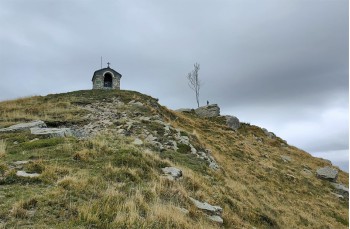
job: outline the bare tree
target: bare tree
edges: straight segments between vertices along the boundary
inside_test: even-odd
[[[194,66],[194,70],[192,72],[188,73],[187,77],[189,82],[188,83],[189,87],[194,91],[195,91],[195,94],[198,107],[199,107],[199,93],[201,85],[201,81],[200,83],[198,72],[200,68],[200,65],[197,63],[195,63]]]

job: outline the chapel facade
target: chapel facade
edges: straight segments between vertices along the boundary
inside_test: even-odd
[[[93,89],[116,89],[120,90],[120,80],[122,76],[122,75],[113,69],[109,67],[109,62],[107,68],[103,68],[94,72],[92,80],[93,85]]]

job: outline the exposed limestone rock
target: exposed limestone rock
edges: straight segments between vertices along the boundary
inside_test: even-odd
[[[223,220],[220,216],[216,215],[211,215],[213,216],[208,216],[209,219],[213,221],[218,223],[223,224]]]
[[[39,120],[38,120],[27,123],[22,123],[10,126],[10,127],[0,129],[0,132],[10,132],[14,131],[29,130],[31,128],[39,128],[46,127],[46,125],[43,121]]]
[[[219,169],[219,167],[217,163],[213,162],[212,161],[209,165],[210,168],[215,170]]]
[[[345,186],[343,184],[335,183],[331,183],[332,185],[335,189],[337,194],[339,194],[343,196],[344,197],[349,198],[349,189]]]
[[[12,163],[15,165],[21,165],[29,163],[29,161],[16,161]]]
[[[219,116],[220,114],[220,109],[218,105],[216,104],[211,104],[211,105],[200,107],[196,109],[195,108],[195,113],[199,116],[204,118],[215,117]]]
[[[31,178],[40,176],[40,174],[36,173],[28,173],[24,171],[17,171],[16,174],[18,176],[25,177],[29,177]]]
[[[292,158],[290,156],[282,155],[281,154],[281,158],[284,162],[288,163],[292,161]]]
[[[234,116],[226,115],[225,118],[226,118],[226,122],[229,127],[234,130],[237,130],[240,126],[240,122],[238,118]]]
[[[135,145],[142,145],[143,143],[143,141],[141,139],[137,138],[133,141],[134,146]]]
[[[327,166],[322,168],[321,168],[316,171],[317,177],[334,182],[336,181],[338,175],[338,171],[331,167]]]
[[[73,136],[73,134],[70,128],[30,128],[31,134],[38,135],[45,135],[51,137],[64,137]]]
[[[215,206],[208,204],[210,203],[205,202],[201,202],[195,199],[190,197],[190,200],[193,202],[196,207],[202,210],[204,210],[214,215],[221,215],[223,209],[219,206]]]
[[[166,174],[169,179],[173,180],[180,179],[178,178],[182,177],[182,171],[180,169],[173,167],[164,167],[166,168],[162,168],[163,173]]]

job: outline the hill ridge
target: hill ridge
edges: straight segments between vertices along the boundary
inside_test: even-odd
[[[100,90],[89,90],[0,102],[0,127],[4,128],[22,122],[41,120],[50,128],[70,128],[73,136],[53,137],[49,135],[33,135],[29,130],[10,132],[0,132],[0,154],[2,160],[0,164],[0,198],[5,199],[0,208],[0,225],[7,227],[66,227],[115,228],[192,228],[199,225],[203,228],[286,228],[329,227],[346,228],[348,224],[348,194],[346,186],[348,174],[334,167],[327,161],[315,158],[305,152],[287,144],[284,140],[259,127],[243,123],[235,130],[228,126],[226,116],[219,116],[204,118],[193,112],[176,112],[160,105],[155,98],[132,91]],[[318,169],[328,167],[337,171],[336,177],[330,179],[338,184],[316,177]],[[211,213],[198,207],[191,199],[222,208],[221,213]],[[166,167],[181,170],[181,178],[171,179],[163,172]],[[40,174],[36,177],[17,176],[16,171]]]

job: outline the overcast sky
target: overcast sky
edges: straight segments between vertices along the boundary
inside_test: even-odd
[[[347,0],[170,0],[107,0],[103,1],[87,0],[0,0],[0,100],[35,95],[43,95],[92,88],[91,80],[93,72],[100,68],[100,57],[103,56],[104,68],[109,60],[114,69],[122,74],[121,88],[139,91],[160,99],[161,104],[173,109],[196,106],[195,96],[187,84],[186,74],[192,70],[195,62],[200,63],[201,68],[199,72],[203,85],[200,92],[200,99],[202,106],[208,101],[219,104],[222,114],[235,115],[242,121],[264,127],[296,146],[320,157],[331,159],[333,163],[348,171],[349,110],[348,45],[349,35],[348,14],[349,8]]]

